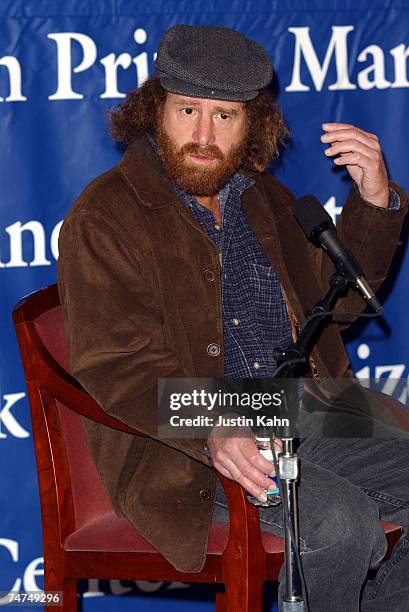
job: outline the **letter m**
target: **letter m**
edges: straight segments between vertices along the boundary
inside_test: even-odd
[[[327,48],[324,60],[322,66],[320,63],[310,38],[309,27],[292,27],[288,28],[289,32],[293,33],[295,37],[294,61],[293,68],[292,81],[285,89],[285,91],[296,92],[309,91],[310,87],[301,82],[301,57],[303,57],[310,74],[316,90],[321,91],[326,77],[332,56],[335,54],[335,61],[337,78],[335,82],[328,87],[329,90],[351,90],[356,89],[356,85],[352,84],[349,80],[348,71],[348,56],[347,37],[349,32],[353,31],[354,26],[332,26],[332,35]]]

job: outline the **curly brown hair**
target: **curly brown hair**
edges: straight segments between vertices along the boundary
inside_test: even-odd
[[[242,164],[244,168],[261,172],[265,170],[271,160],[279,156],[279,148],[289,134],[283,118],[281,110],[275,102],[273,94],[264,88],[257,97],[245,103],[248,129],[244,159]],[[108,117],[110,124],[110,134],[116,140],[127,145],[145,133],[155,133],[157,122],[158,111],[164,105],[166,98],[166,92],[157,77],[152,77],[144,82],[142,86],[129,92],[124,102],[119,106],[108,111]]]

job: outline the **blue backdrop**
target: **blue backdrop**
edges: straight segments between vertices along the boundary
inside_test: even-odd
[[[349,184],[344,171],[325,157],[320,139],[322,121],[352,122],[379,136],[391,177],[408,190],[409,103],[408,98],[409,13],[407,0],[322,0],[182,1],[86,0],[44,1],[4,0],[0,2],[0,108],[2,137],[0,151],[0,254],[2,339],[0,368],[1,376],[0,447],[1,482],[0,501],[0,590],[40,589],[42,585],[41,529],[34,454],[23,374],[10,315],[13,306],[23,295],[56,281],[57,238],[61,222],[74,199],[90,180],[116,163],[121,153],[107,135],[106,109],[120,103],[126,93],[150,75],[158,40],[167,28],[178,23],[231,26],[261,43],[270,53],[276,72],[276,86],[293,139],[272,171],[298,195],[314,193],[334,217],[340,212]],[[409,262],[404,236],[389,279],[381,293],[385,303],[384,320],[355,327],[347,338],[350,356],[357,376],[378,378],[389,391],[399,385],[399,397],[407,402],[409,328],[405,319],[409,282]],[[178,584],[88,581],[81,586],[87,593],[84,610],[146,609],[212,610],[212,590]]]

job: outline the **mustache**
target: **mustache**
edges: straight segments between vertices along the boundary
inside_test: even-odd
[[[205,145],[203,146],[196,143],[187,143],[181,147],[180,151],[180,155],[189,154],[209,157],[220,160],[224,160],[225,157],[221,150],[215,145]]]

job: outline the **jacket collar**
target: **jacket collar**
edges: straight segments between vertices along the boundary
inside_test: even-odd
[[[178,204],[179,199],[170,181],[166,176],[160,159],[156,153],[147,135],[144,135],[129,145],[122,159],[118,165],[119,169],[131,185],[138,197],[145,206],[155,209]],[[256,179],[258,173],[240,170],[241,173],[250,178]]]
[[[146,134],[129,145],[123,157],[118,166],[121,171],[133,188],[136,194],[143,204],[151,208],[163,208],[171,204],[175,205],[178,201],[177,195],[172,188],[170,182],[165,176],[163,167],[159,158],[155,152],[147,136]]]

